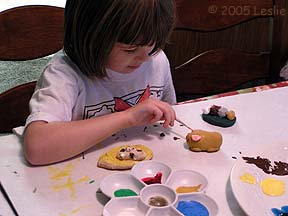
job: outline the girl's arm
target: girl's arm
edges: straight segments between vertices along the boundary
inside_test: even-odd
[[[164,120],[163,127],[173,126],[176,117],[173,108],[167,103],[154,99],[148,99],[125,111],[114,113],[90,119],[68,122],[52,122],[48,123],[43,121],[36,121],[29,124],[25,131],[24,140],[24,151],[26,159],[32,164],[37,165],[43,165],[58,162],[75,156],[92,147],[98,143],[104,140],[113,134],[125,128],[136,126],[151,124],[160,120]]]

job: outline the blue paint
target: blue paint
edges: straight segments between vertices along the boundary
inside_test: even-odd
[[[199,202],[195,201],[181,201],[178,203],[177,210],[178,210],[185,216],[209,216],[209,213],[206,207]]]
[[[286,206],[282,206],[281,209],[273,208],[271,210],[275,216],[288,216],[288,205]]]

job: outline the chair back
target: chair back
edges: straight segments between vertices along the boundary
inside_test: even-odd
[[[203,0],[199,1],[183,0],[175,0],[177,9],[177,20],[175,28],[171,36],[170,41],[165,48],[166,53],[171,65],[171,70],[175,88],[178,99],[189,99],[216,94],[241,88],[248,86],[263,84],[276,79],[277,74],[271,74],[269,70],[269,65],[272,48],[273,18],[273,0],[244,0],[238,1],[216,0]]]
[[[64,20],[64,8],[52,6],[33,5],[31,6],[23,6],[14,8],[1,12],[0,13],[0,61],[22,61],[35,59],[47,56],[60,50],[63,46]],[[0,132],[11,132],[13,127],[24,125],[26,119],[29,114],[29,101],[35,89],[36,81],[22,84],[6,91],[0,94]]]

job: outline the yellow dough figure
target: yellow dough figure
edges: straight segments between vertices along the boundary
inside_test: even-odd
[[[134,165],[136,163],[143,160],[148,160],[152,159],[153,155],[153,153],[151,149],[146,146],[142,145],[121,145],[123,146],[118,146],[111,149],[99,157],[98,161],[97,166],[100,167],[107,169],[114,170],[122,170],[131,169]],[[135,151],[140,150],[144,152],[140,156],[140,158],[135,158],[136,154],[133,155],[133,157],[127,157],[126,159],[126,154],[122,155],[122,153],[126,153],[127,150],[131,151],[131,150]]]
[[[222,136],[220,133],[216,132],[212,132],[201,130],[193,130],[193,131],[187,134],[186,137],[186,141],[189,146],[190,150],[193,151],[199,152],[201,151],[214,152],[219,150],[221,145],[222,145]]]

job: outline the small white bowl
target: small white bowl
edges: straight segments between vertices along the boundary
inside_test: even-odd
[[[216,216],[218,213],[219,209],[217,204],[213,199],[206,195],[202,193],[196,193],[192,194],[178,194],[178,198],[174,206],[177,210],[178,203],[182,201],[196,201],[200,203],[207,208],[208,212],[209,212],[209,216]]]
[[[146,185],[137,179],[132,175],[128,173],[117,173],[104,177],[106,178],[103,178],[100,184],[100,190],[107,196],[111,198],[114,197],[114,192],[121,189],[129,189],[133,191],[138,195],[139,195],[140,191]]]
[[[159,172],[161,172],[162,173],[161,184],[165,184],[172,171],[172,169],[165,164],[157,161],[151,160],[149,161],[143,161],[138,163],[133,166],[131,170],[131,174],[141,181],[142,181],[143,178],[152,177],[153,177]]]
[[[166,185],[167,185],[176,191],[177,188],[182,187],[196,187],[200,185],[200,186],[197,192],[203,192],[206,188],[208,184],[208,181],[205,176],[198,172],[191,170],[175,170],[177,171],[173,171],[167,180]],[[194,192],[190,191],[192,192],[185,192],[188,193],[195,193],[195,190]]]
[[[103,216],[126,216],[130,215],[137,216],[141,216],[146,215],[149,209],[149,207],[143,204],[139,197],[123,197],[121,198],[111,199],[105,206],[103,210]]]
[[[144,204],[145,203],[148,206],[152,207],[161,208],[166,208],[170,206],[176,201],[177,197],[177,196],[174,190],[173,190],[169,187],[165,185],[159,184],[154,184],[144,187],[140,192],[140,198]]]
[[[181,214],[178,210],[177,211],[175,207],[171,206],[170,207],[164,208],[151,208],[147,215],[148,216],[160,216],[158,215],[165,216],[183,216],[183,214]]]

